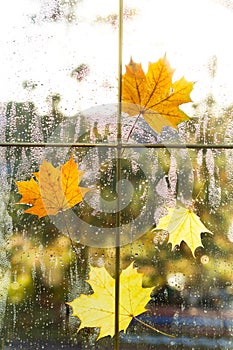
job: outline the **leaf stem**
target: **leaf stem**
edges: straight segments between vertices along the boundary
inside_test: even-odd
[[[193,200],[191,205],[190,208],[193,212],[195,204],[197,201],[199,196],[200,196],[203,189],[206,183],[206,180],[201,186],[196,196]]]
[[[68,235],[68,239],[69,238],[72,249],[76,255],[78,257],[79,257],[79,253],[77,249],[78,248],[74,246],[74,243],[72,238],[71,237],[67,223],[64,213],[63,209],[61,212],[62,214],[63,221],[65,225],[66,230]]]
[[[173,335],[171,335],[162,331],[159,330],[148,324],[144,322],[138,318],[134,316],[134,319],[140,323],[148,328],[153,330],[163,335],[173,338],[175,338],[175,336]]]
[[[126,141],[128,142],[129,139],[137,123],[140,116],[141,116],[141,111],[136,118],[132,127],[131,128],[131,129],[127,137]]]
[[[140,116],[141,116],[141,111],[136,118],[133,125],[132,126],[126,140],[126,142],[128,142],[131,135],[133,131],[134,130]],[[125,148],[123,148],[122,151],[121,155],[123,155],[123,154],[125,150]]]

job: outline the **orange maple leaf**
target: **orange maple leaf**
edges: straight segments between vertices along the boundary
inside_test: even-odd
[[[170,126],[176,128],[179,123],[189,119],[189,117],[178,107],[184,103],[191,102],[190,93],[192,91],[194,83],[186,81],[184,77],[173,83],[172,78],[174,71],[171,67],[165,56],[154,63],[149,63],[148,72],[145,74],[140,63],[136,63],[131,59],[130,63],[126,66],[126,72],[122,77],[122,99],[123,103],[122,110],[130,116],[138,116],[142,115],[147,123],[156,131],[160,133],[164,126]]]
[[[72,156],[69,161],[62,166],[54,167],[51,163],[44,160],[40,166],[39,172],[33,173],[34,176],[28,181],[16,181],[18,188],[18,192],[23,196],[18,203],[31,205],[30,209],[25,209],[25,213],[34,214],[40,218],[47,215],[56,215],[58,212],[67,210],[83,200],[83,196],[91,189],[79,187],[79,183],[84,173],[84,172],[78,170],[78,166],[75,162]]]

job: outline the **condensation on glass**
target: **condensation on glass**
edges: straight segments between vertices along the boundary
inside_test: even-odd
[[[1,52],[0,173],[1,178],[0,199],[0,325],[2,349],[117,349],[125,350],[233,348],[232,338],[233,330],[233,257],[232,253],[233,235],[233,185],[232,146],[233,130],[232,85],[232,52],[228,34],[232,28],[232,1],[178,1],[146,0],[142,2],[124,1],[120,12],[118,0],[92,2],[88,0],[22,0],[17,2],[5,2],[1,4]],[[119,125],[119,46],[119,11],[123,18],[123,41],[122,52],[123,72],[131,57],[136,62],[141,62],[145,72],[149,62],[154,62],[165,55],[174,69],[174,80],[182,77],[195,82],[191,103],[181,108],[193,118],[174,130],[168,127],[157,135],[141,117],[131,135],[134,120],[123,113],[120,117],[121,127],[121,141],[117,132]],[[117,235],[120,235],[120,268],[124,269],[132,262],[143,275],[143,287],[154,287],[146,312],[139,316],[141,323],[134,318],[125,332],[120,332],[118,346],[113,338],[105,337],[97,341],[98,328],[85,328],[77,332],[80,322],[67,303],[82,294],[92,293],[88,280],[90,266],[103,267],[114,277]],[[72,155],[85,173],[80,185],[92,188],[83,202],[66,212],[66,222],[59,216],[48,215],[42,218],[24,213],[26,206],[17,204],[20,198],[15,181],[29,180],[45,158],[55,166],[65,163]],[[167,206],[194,205],[196,213],[212,233],[202,233],[202,246],[197,249],[194,258],[185,243],[171,251],[167,232],[154,230],[159,220],[166,212]],[[118,168],[119,146],[122,142],[133,147],[121,147],[120,172]],[[117,225],[117,210],[120,210],[120,230]],[[170,143],[175,143],[183,147],[172,149]]]

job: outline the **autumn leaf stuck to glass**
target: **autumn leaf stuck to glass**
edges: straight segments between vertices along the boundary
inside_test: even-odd
[[[75,162],[73,157],[62,166],[54,167],[51,163],[44,160],[40,166],[39,171],[33,174],[34,176],[28,181],[15,181],[18,187],[18,191],[22,196],[19,202],[21,204],[29,204],[31,207],[23,212],[36,215],[40,218],[47,215],[56,215],[59,211],[64,211],[71,208],[82,201],[84,195],[91,189],[78,187],[84,172],[78,170],[78,166]]]
[[[136,63],[131,59],[130,63],[126,66],[126,72],[122,77],[122,99],[123,103],[122,110],[130,116],[138,116],[142,115],[145,120],[156,132],[161,133],[163,126],[170,126],[176,129],[178,124],[189,119],[189,118],[179,107],[180,105],[188,102],[192,102],[190,96],[194,83],[186,81],[184,77],[172,83],[172,79],[174,71],[171,67],[165,56],[154,63],[149,63],[148,72],[145,74],[140,63]]]
[[[203,247],[201,239],[201,233],[206,232],[213,234],[207,229],[200,219],[192,210],[188,208],[179,207],[177,208],[168,208],[168,214],[161,218],[155,230],[165,230],[169,232],[169,238],[168,243],[172,243],[172,250],[176,245],[180,245],[183,240],[191,250],[194,257],[196,248]]]
[[[73,310],[73,316],[77,316],[81,322],[79,330],[85,327],[96,327],[100,328],[98,339],[109,335],[114,337],[115,331],[114,323],[115,321],[115,279],[110,276],[110,275],[104,267],[99,268],[91,266],[88,282],[92,288],[94,293],[90,295],[84,295],[82,294],[77,298],[67,304],[71,306]],[[137,318],[138,315],[147,311],[146,306],[150,299],[150,295],[154,287],[150,288],[142,288],[142,274],[138,273],[132,264],[127,268],[121,272],[120,279],[120,294],[119,317],[119,331],[123,331],[125,332],[133,318],[150,328],[158,332],[168,336],[170,336],[154,328]]]

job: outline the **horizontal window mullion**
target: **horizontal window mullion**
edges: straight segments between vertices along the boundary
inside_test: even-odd
[[[233,144],[187,144],[183,143],[183,144],[176,143],[156,144],[152,144],[148,143],[144,144],[109,143],[47,143],[17,142],[6,142],[4,143],[0,143],[0,147],[44,147],[42,148],[49,147],[72,147],[76,148],[81,147],[90,148],[88,147],[113,148],[171,148],[182,149],[186,148],[193,149],[233,149]]]

